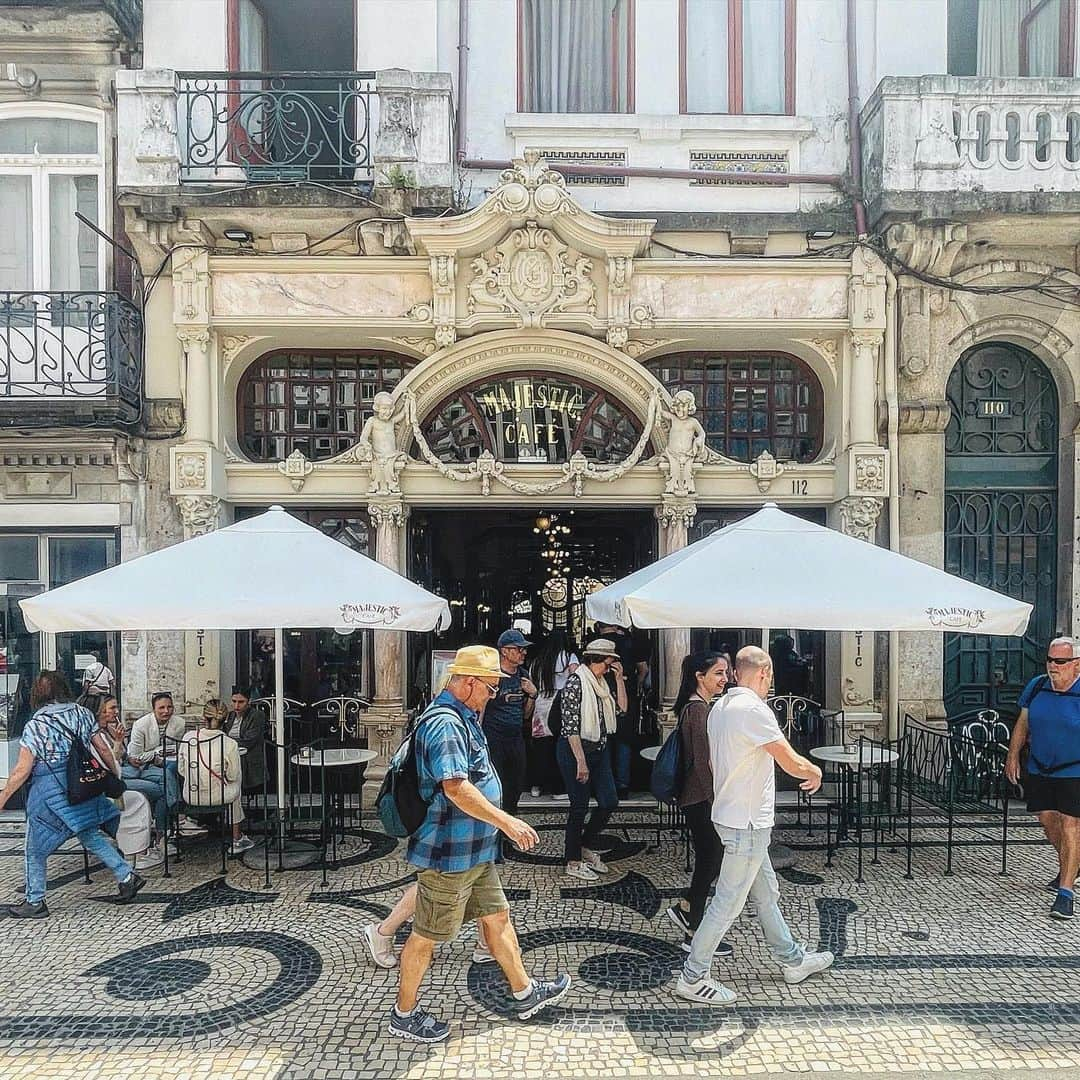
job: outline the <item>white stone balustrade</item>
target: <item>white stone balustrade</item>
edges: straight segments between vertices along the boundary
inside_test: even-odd
[[[883,79],[863,109],[865,187],[870,202],[898,194],[918,192],[1000,193],[1035,192],[1063,193],[1080,191],[1080,79],[1069,79],[928,76]]]

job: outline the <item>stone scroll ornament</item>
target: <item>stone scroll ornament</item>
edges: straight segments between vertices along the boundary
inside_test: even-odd
[[[591,461],[579,450],[561,467],[563,474],[546,483],[529,483],[507,472],[505,463],[499,461],[486,449],[477,460],[462,466],[449,465],[439,459],[429,446],[421,430],[414,396],[406,390],[402,395],[414,438],[424,460],[446,478],[456,482],[480,481],[483,496],[490,495],[493,483],[497,483],[518,494],[532,496],[545,495],[567,486],[572,487],[574,497],[581,497],[586,479],[608,484],[622,477],[641,460],[656,425],[661,405],[658,394],[652,398],[641,436],[630,454],[615,466],[601,465]]]

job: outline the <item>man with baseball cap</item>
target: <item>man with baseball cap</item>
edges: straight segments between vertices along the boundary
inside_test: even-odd
[[[538,691],[528,677],[524,665],[528,648],[531,644],[517,628],[503,631],[497,641],[501,678],[498,690],[484,711],[482,723],[491,758],[502,787],[503,797],[502,807],[511,815],[517,815],[519,799],[526,783],[527,770],[526,725],[530,725]]]
[[[412,1041],[432,1043],[447,1039],[450,1025],[418,1006],[417,991],[430,965],[435,943],[453,940],[464,921],[476,919],[481,924],[488,948],[508,979],[513,1011],[521,1019],[529,1018],[560,999],[571,985],[566,973],[551,982],[534,981],[526,974],[502,886],[494,865],[501,833],[525,851],[539,843],[537,833],[526,823],[500,809],[501,789],[479,722],[479,712],[496,693],[505,677],[497,650],[483,645],[458,649],[445,690],[437,696],[419,720],[414,734],[420,794],[429,804],[424,822],[408,841],[407,860],[417,867],[417,895],[413,930],[401,954],[399,989],[389,1022],[390,1033]]]

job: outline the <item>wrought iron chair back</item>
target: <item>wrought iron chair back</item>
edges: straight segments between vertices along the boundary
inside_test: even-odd
[[[357,697],[338,696],[324,699],[311,703],[310,707],[319,737],[345,745],[367,747],[367,737],[362,718],[370,707],[370,701]]]

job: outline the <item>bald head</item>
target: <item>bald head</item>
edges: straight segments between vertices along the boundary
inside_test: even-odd
[[[737,653],[735,661],[736,676],[738,684],[754,691],[763,699],[767,698],[772,683],[773,671],[772,660],[766,651],[756,646],[746,646]]]

